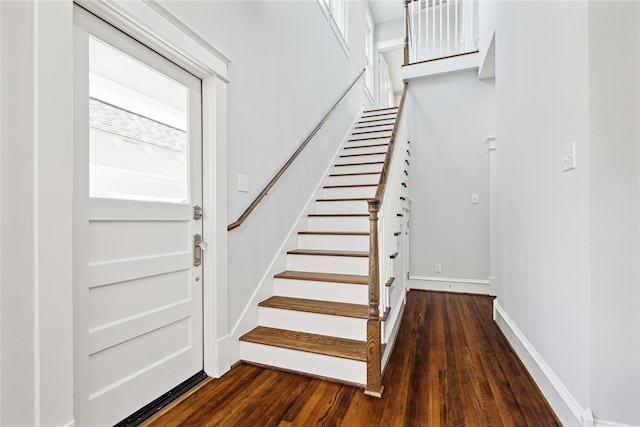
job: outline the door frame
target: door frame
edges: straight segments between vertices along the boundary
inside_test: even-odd
[[[210,376],[219,377],[231,368],[231,349],[227,316],[227,203],[226,155],[227,141],[227,66],[231,62],[226,56],[189,28],[175,16],[155,2],[102,2],[83,0],[76,0],[75,3],[137,40],[202,80],[202,117],[203,239],[209,243],[207,252],[203,258],[203,270],[206,274],[203,290],[204,371]]]

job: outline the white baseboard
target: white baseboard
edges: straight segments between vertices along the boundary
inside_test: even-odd
[[[610,421],[602,420],[594,420],[593,427],[639,427],[636,425],[637,426],[632,425],[614,422]]]
[[[583,409],[575,398],[525,336],[495,299],[494,304],[494,319],[539,388],[562,423],[566,426],[597,427],[623,427],[623,425],[599,420],[594,420],[590,408]]]
[[[519,329],[501,306],[497,300],[494,300],[494,319],[528,371],[564,425],[571,426],[582,426],[584,410],[529,341]]]
[[[206,372],[210,377],[218,378],[230,370],[233,362],[232,360],[232,356],[231,335],[228,334],[218,339],[217,344],[217,357],[216,364],[213,372]]]
[[[440,277],[410,276],[407,285],[408,289],[454,292],[488,295],[490,294],[490,289],[489,280],[483,280]]]

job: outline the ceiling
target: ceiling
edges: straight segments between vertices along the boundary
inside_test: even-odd
[[[403,17],[403,0],[369,0],[368,2],[374,24],[395,20]]]

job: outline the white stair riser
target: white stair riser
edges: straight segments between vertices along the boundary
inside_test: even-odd
[[[368,216],[361,217],[307,217],[307,231],[337,232],[368,232],[370,227],[369,222],[370,222]]]
[[[332,186],[341,185],[369,185],[373,184],[378,185],[380,178],[380,174],[376,174],[358,175],[334,176],[329,177],[328,185]]]
[[[344,148],[340,153],[340,155],[369,154],[373,153],[386,152],[389,145],[380,145],[366,146],[366,143],[356,144],[354,142],[353,146],[344,146],[347,147],[354,147],[352,148]],[[365,145],[361,147],[358,145]]]
[[[354,156],[349,154],[345,155],[340,155],[336,162],[336,165],[341,164],[349,163],[372,162],[383,162],[386,156],[386,152],[380,152],[376,153]]]
[[[367,125],[357,125],[354,129],[352,134],[360,132],[376,131],[379,130],[392,131],[395,124],[394,121],[388,121],[388,123],[384,123],[378,124],[374,123]]]
[[[348,200],[344,201],[326,201],[316,202],[316,208],[315,212],[318,214],[351,214],[368,213],[368,203],[364,200],[357,200],[353,201]]]
[[[275,295],[296,298],[315,299],[328,301],[358,304],[368,304],[368,287],[365,285],[328,282],[301,280],[286,279],[274,278]]]
[[[377,129],[358,129],[348,137],[349,140],[372,139],[378,139],[381,137],[391,138],[392,130],[385,130],[382,132],[374,131]]]
[[[371,198],[375,196],[376,186],[372,185],[371,186],[361,187],[345,187],[323,188],[322,199],[351,198]]]
[[[364,112],[362,113],[361,117],[365,118],[367,117],[376,116],[380,114],[389,113],[396,113],[398,109],[397,107],[391,107],[391,108],[383,110],[375,110]]]
[[[369,235],[351,235],[347,236],[343,235],[316,235],[302,234],[298,236],[298,248],[305,249],[330,250],[357,251],[369,251]]]
[[[315,272],[343,274],[364,275],[368,274],[369,261],[367,257],[328,256],[318,255],[309,255],[287,254],[287,270]]]
[[[360,139],[354,138],[344,143],[343,148],[352,147],[360,147],[364,145],[386,144],[390,144],[390,138],[370,139],[364,139],[366,138]],[[383,148],[380,152],[384,151],[386,154],[386,150],[383,146]],[[348,150],[352,150],[354,148],[348,148]]]
[[[355,126],[354,131],[358,131],[363,129],[367,129],[372,126],[393,126],[395,122],[395,119],[372,120],[373,118],[372,117],[370,121],[360,122]]]
[[[354,173],[377,172],[381,172],[383,166],[382,163],[375,163],[377,164],[357,165],[352,165],[334,166],[331,170],[331,174],[343,174]]]
[[[389,120],[387,119],[395,120],[396,114],[395,112],[392,112],[384,114],[377,113],[379,114],[375,114],[364,116],[359,120],[359,123],[368,122],[366,121],[375,120]]]
[[[259,307],[259,325],[279,329],[283,329],[335,337],[362,341],[366,341],[366,326],[367,320],[347,317],[280,309],[264,307]]]
[[[366,384],[366,363],[358,361],[281,348],[246,342],[240,342],[240,359],[247,361],[280,368],[357,384]]]

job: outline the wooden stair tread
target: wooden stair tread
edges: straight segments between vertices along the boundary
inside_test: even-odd
[[[359,145],[355,145],[347,146],[343,147],[345,150],[363,148],[378,147],[389,146],[389,143],[380,143],[376,144]]]
[[[384,162],[360,162],[356,163],[352,163],[338,164],[333,165],[337,167],[346,166],[352,166],[367,165],[371,165],[384,164]]]
[[[339,185],[325,186],[322,188],[340,188],[359,187],[377,187],[378,184],[355,184],[351,185]]]
[[[362,114],[361,119],[384,116],[395,115],[397,116],[397,111],[387,111],[383,112],[379,112],[378,114],[371,114],[363,113],[363,116]]]
[[[329,273],[298,271],[284,271],[273,276],[277,278],[295,280],[299,280],[316,281],[336,283],[344,283],[364,285],[368,285],[369,276],[343,274]]]
[[[333,202],[352,201],[366,201],[370,199],[368,198],[331,198],[327,199],[316,199],[316,202]]]
[[[377,130],[363,131],[355,132],[355,131],[350,134],[352,135],[358,135],[372,133],[386,132],[390,132],[391,130],[384,129],[381,129]]]
[[[375,137],[370,137],[359,139],[350,139],[346,142],[353,142],[364,141],[380,139],[388,139],[392,137],[390,136],[377,136]]]
[[[366,342],[314,334],[258,326],[258,327],[239,338],[242,341],[290,349],[360,361],[366,362]]]
[[[340,177],[353,176],[372,175],[381,175],[381,172],[360,172],[358,173],[336,174],[330,174],[329,177]]]
[[[361,125],[366,124],[378,122],[395,121],[397,117],[383,117],[387,115],[380,115],[376,116],[363,117],[358,121],[357,125]]]
[[[368,319],[368,305],[355,304],[338,302],[316,300],[278,296],[273,296],[259,303],[259,307],[271,308],[321,314],[347,317],[363,319]]]
[[[388,123],[384,124],[369,125],[363,126],[355,126],[354,129],[361,129],[375,127],[388,126],[392,128],[393,128],[394,124],[394,123]],[[384,119],[387,120],[394,120],[395,123],[395,119]],[[392,130],[391,128],[390,130]]]
[[[313,249],[315,250],[299,249],[287,251],[287,254],[298,255],[324,256],[331,256],[354,257],[369,257],[369,252],[361,251],[345,251],[325,250]]]
[[[303,231],[298,233],[298,234],[309,235],[323,235],[344,236],[368,236],[371,234],[368,232],[353,232],[333,231]]]
[[[349,214],[345,213],[329,213],[325,214],[310,214],[307,216],[312,217],[367,217],[370,215],[367,213],[353,213]]]
[[[385,155],[386,153],[386,151],[384,152],[365,153],[349,154],[340,155],[339,158],[344,158],[353,157],[366,156],[381,155]]]
[[[369,113],[382,111],[389,110],[396,110],[399,108],[397,107],[387,107],[383,108],[370,110],[367,110],[363,111],[362,115]]]

